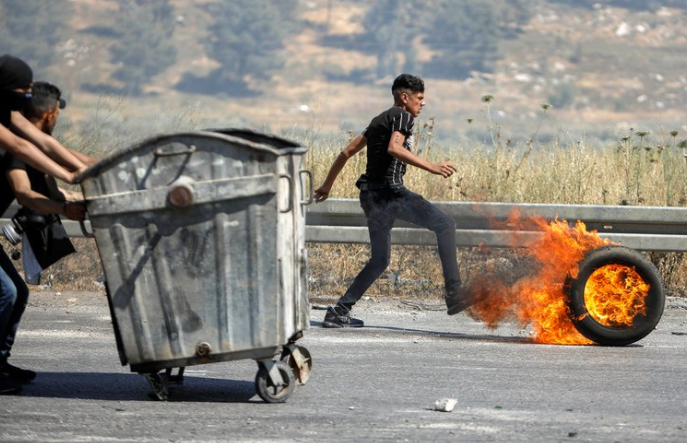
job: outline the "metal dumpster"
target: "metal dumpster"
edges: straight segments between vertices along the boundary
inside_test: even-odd
[[[109,303],[121,362],[147,378],[157,399],[167,399],[169,381],[183,381],[183,368],[192,365],[249,358],[257,361],[256,389],[266,402],[284,402],[292,393],[296,383],[306,383],[312,363],[308,351],[295,343],[309,325],[306,273],[304,205],[311,203],[311,174],[303,168],[303,155],[308,149],[285,139],[242,129],[219,129],[159,136],[119,152],[91,166],[82,176],[81,186],[87,202],[88,213],[105,274]],[[179,368],[178,375],[172,376],[173,368]]]

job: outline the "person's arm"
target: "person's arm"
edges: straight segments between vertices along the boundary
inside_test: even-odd
[[[314,191],[314,198],[317,203],[321,202],[327,199],[334,183],[336,179],[349,159],[367,146],[367,138],[361,134],[349,143],[336,158],[331,167],[323,184]]]
[[[60,193],[66,202],[82,202],[85,200],[83,195],[81,192],[71,191],[66,189],[60,188],[58,188],[59,195]]]
[[[4,126],[0,125],[0,148],[4,149],[25,163],[45,173],[68,183],[74,183],[81,170],[73,172],[66,170],[50,158],[29,141],[17,136]]]
[[[24,117],[21,113],[14,111],[12,114],[12,126],[19,135],[31,142],[35,145],[56,162],[62,166],[73,171],[86,169],[86,164],[80,160],[68,149],[64,147],[61,143],[51,136],[43,132]]]
[[[31,187],[30,179],[26,170],[18,168],[10,168],[7,172],[8,181],[13,190],[18,203],[37,212],[48,214],[57,214],[65,216],[72,220],[81,221],[85,220],[85,206],[81,203],[72,203],[55,201],[39,193],[34,191]]]
[[[438,164],[434,164],[414,154],[403,146],[406,137],[399,131],[394,131],[391,136],[388,148],[388,153],[395,158],[403,162],[422,169],[434,174],[447,178],[456,172],[456,168],[451,164],[447,162]]]
[[[98,159],[85,154],[73,149],[68,148],[69,152],[73,155],[79,160],[86,165],[89,166],[97,162],[99,160]]]

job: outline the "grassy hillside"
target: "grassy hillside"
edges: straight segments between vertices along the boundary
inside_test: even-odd
[[[666,138],[671,129],[687,133],[684,103],[687,96],[687,28],[683,11],[662,9],[654,13],[638,13],[619,8],[584,9],[536,0],[535,15],[515,40],[501,41],[499,61],[495,73],[477,74],[464,81],[437,79],[426,73],[428,105],[422,118],[436,118],[435,137],[458,142],[487,139],[488,116],[505,137],[525,141],[536,132],[538,137],[563,136],[592,142],[598,137],[617,140],[632,128],[650,130],[653,137]],[[107,54],[112,38],[94,31],[110,26],[117,0],[83,0],[75,3],[75,34],[64,50],[70,106],[64,115],[70,122],[62,128],[65,134],[87,134],[87,142],[110,148],[127,144],[140,137],[154,132],[210,126],[243,125],[285,134],[309,131],[323,133],[362,129],[372,115],[390,104],[390,77],[363,84],[328,80],[334,73],[342,77],[357,69],[375,67],[375,58],[354,48],[329,47],[322,43],[335,37],[352,36],[363,31],[360,24],[368,3],[361,1],[311,0],[303,3],[303,24],[287,46],[288,62],[272,81],[255,82],[252,86],[261,95],[243,99],[226,94],[196,95],[179,92],[174,86],[187,74],[203,75],[217,64],[207,56],[201,42],[212,19],[203,7],[208,1],[174,0],[178,23],[174,36],[179,52],[177,64],[151,80],[142,97],[122,97],[105,93],[96,86],[116,86],[109,76],[114,71]],[[487,93],[496,97],[488,110],[479,98]],[[554,107],[544,118],[540,103],[553,103]],[[419,57],[428,57],[432,54],[424,47]]]
[[[687,100],[687,28],[684,13],[670,10],[639,14],[617,8],[582,9],[536,0],[536,15],[515,39],[501,42],[498,66],[493,74],[477,74],[464,81],[452,81],[426,76],[428,106],[421,117],[417,144],[423,155],[437,161],[449,156],[459,171],[448,181],[411,168],[406,178],[410,187],[432,200],[444,200],[685,206],[687,199],[685,150],[687,146],[687,116],[683,105]],[[152,133],[223,126],[245,126],[291,136],[310,147],[306,160],[318,185],[349,134],[361,130],[373,115],[390,105],[390,77],[361,84],[329,80],[336,73],[340,79],[360,68],[375,68],[375,58],[354,48],[325,46],[323,41],[350,38],[363,31],[360,24],[368,1],[311,0],[304,4],[303,25],[287,45],[288,62],[273,80],[251,85],[262,94],[245,99],[224,93],[197,95],[182,93],[174,86],[189,72],[201,77],[216,66],[200,44],[212,19],[203,7],[207,1],[176,0],[178,63],[152,80],[141,96],[133,97],[104,92],[117,85],[110,77],[114,69],[107,54],[112,37],[103,32],[111,24],[116,0],[81,0],[74,3],[74,36],[63,49],[65,80],[61,85],[68,94],[69,105],[62,115],[62,135],[73,145],[102,156],[102,151],[128,145]],[[342,292],[366,256],[365,246],[309,245],[311,292],[316,297]],[[409,285],[396,287],[386,280],[378,281],[369,294],[391,293],[408,296],[439,296],[441,276],[433,248],[394,248],[392,267]],[[61,262],[46,277],[55,288],[102,289],[93,242],[78,240],[81,253]],[[687,261],[679,254],[651,254],[672,295],[684,295]],[[354,182],[362,170],[365,158],[355,157],[343,173],[331,197],[355,197]],[[461,272],[477,273],[487,258],[474,251],[461,251]],[[630,136],[630,128],[651,134]],[[488,103],[481,99],[487,94],[495,97]],[[429,58],[432,54],[425,49],[419,55]],[[93,263],[94,268],[84,269],[83,262]],[[546,111],[541,103],[555,104]]]

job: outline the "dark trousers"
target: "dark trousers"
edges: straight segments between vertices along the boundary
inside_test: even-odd
[[[17,271],[10,259],[0,246],[0,361],[6,360],[10,355],[10,351],[14,342],[17,331],[20,321],[28,302],[29,291],[27,286]]]
[[[403,188],[394,189],[384,188],[383,189],[360,191],[360,204],[366,216],[370,238],[371,254],[370,259],[338,302],[338,305],[349,311],[372,284],[387,268],[390,262],[391,248],[391,229],[396,219],[404,220],[433,231],[436,235],[446,291],[450,294],[455,292],[461,284],[457,261],[455,235],[455,224],[453,220],[420,195]]]

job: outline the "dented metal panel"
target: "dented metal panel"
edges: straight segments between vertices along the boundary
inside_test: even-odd
[[[288,141],[245,131],[226,130],[189,133],[157,137],[104,159],[87,170],[81,184],[88,203],[88,212],[105,273],[110,303],[118,336],[122,362],[140,373],[166,368],[241,358],[268,358],[292,336],[308,326],[304,265],[304,229],[303,189],[299,170],[305,149]]]
[[[304,166],[304,156],[308,149],[288,140],[273,136],[241,129],[220,129],[216,132],[233,137],[238,137],[255,143],[275,147],[281,155],[277,158],[279,211],[278,215],[278,249],[279,285],[281,304],[279,319],[286,334],[290,337],[309,327],[309,313],[310,309],[307,290],[307,253],[305,243],[305,226],[306,208],[312,201],[312,185],[311,174]]]

